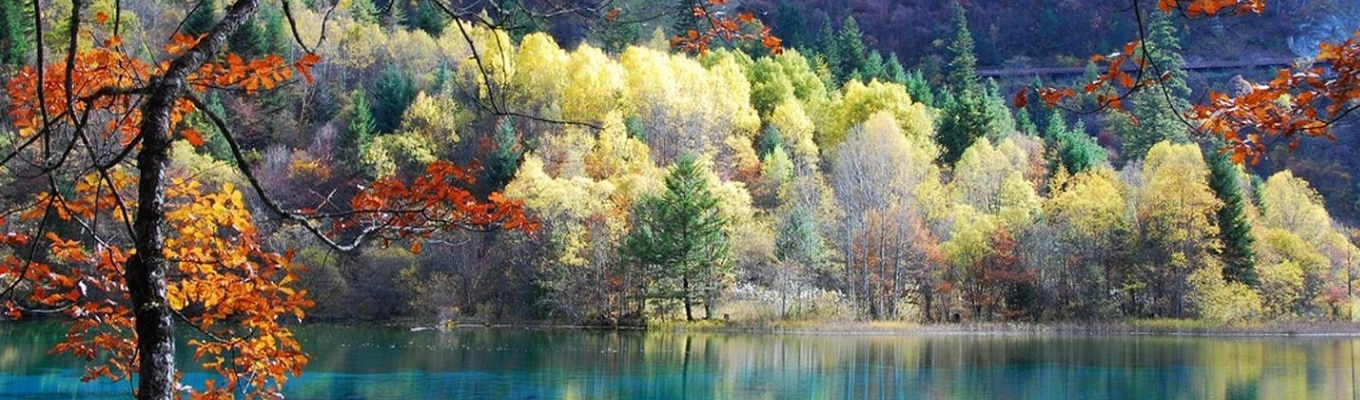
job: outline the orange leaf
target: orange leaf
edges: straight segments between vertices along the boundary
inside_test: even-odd
[[[192,146],[197,147],[201,147],[206,143],[202,137],[196,130],[192,129],[184,129],[181,134]]]
[[[313,84],[314,80],[310,72],[311,68],[320,60],[320,57],[314,53],[306,53],[294,63],[294,67],[301,73],[308,84]]]
[[[422,241],[419,240],[415,240],[410,248],[410,252],[414,254],[419,254],[422,248]]]
[[[104,24],[107,23],[108,19],[108,15],[104,12],[101,11],[96,13],[95,18],[96,22],[100,24]]]
[[[618,8],[612,8],[607,14],[606,12],[605,19],[607,21],[611,21],[611,22],[617,19],[617,18],[620,13],[620,9]]]
[[[1023,88],[1016,93],[1013,99],[1013,103],[1016,108],[1025,108],[1027,104],[1028,100],[1028,88]]]
[[[749,12],[738,13],[738,20],[744,23],[751,23],[754,19],[754,15]]]

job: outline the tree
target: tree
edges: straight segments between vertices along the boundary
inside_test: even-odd
[[[217,21],[217,13],[218,5],[216,0],[203,0],[197,3],[186,18],[181,32],[194,37],[205,34],[210,31]]]
[[[727,222],[719,213],[718,200],[709,189],[709,183],[700,170],[699,162],[689,156],[681,156],[665,179],[665,192],[659,197],[644,197],[633,209],[633,229],[624,240],[621,250],[626,260],[641,268],[650,279],[653,292],[664,298],[678,298],[683,302],[687,320],[694,320],[693,305],[702,298],[709,312],[704,317],[712,318],[712,298],[721,288],[722,276],[727,267],[729,247],[725,229]]]
[[[976,58],[973,39],[969,30],[964,8],[958,1],[952,3],[952,12],[950,22],[953,26],[953,36],[946,45],[946,54],[949,59],[948,63],[949,71],[946,77],[948,88],[955,93],[974,92],[978,91],[979,86],[976,71]]]
[[[1150,290],[1152,311],[1158,315],[1180,317],[1191,315],[1194,305],[1187,302],[1191,290],[1189,278],[1195,269],[1219,266],[1208,263],[1210,252],[1219,248],[1216,211],[1223,206],[1208,185],[1209,172],[1196,145],[1187,144],[1179,145],[1163,142],[1154,146],[1145,160],[1142,171],[1146,183],[1137,204],[1137,213],[1143,239],[1151,249],[1148,253],[1154,257],[1144,275]]]
[[[349,121],[346,133],[340,140],[341,144],[340,148],[346,153],[341,158],[347,160],[352,168],[358,168],[361,156],[366,153],[366,149],[372,142],[376,134],[376,123],[373,118],[371,109],[363,89],[359,88],[350,93]]]
[[[26,63],[33,46],[29,38],[32,20],[29,12],[25,6],[25,2],[21,0],[0,0],[0,64],[15,66]]]
[[[414,100],[418,92],[411,78],[407,73],[395,66],[390,66],[384,69],[373,89],[373,101],[370,105],[375,124],[376,132],[385,133],[392,133],[398,128],[405,110]]]
[[[1254,288],[1257,283],[1255,255],[1252,249],[1254,241],[1241,186],[1241,173],[1237,166],[1232,163],[1229,155],[1214,150],[1210,147],[1205,147],[1203,151],[1209,162],[1210,170],[1209,185],[1223,205],[1217,212],[1220,240],[1223,245],[1216,253],[1224,263],[1223,277],[1228,281],[1242,283]]]
[[[1136,92],[1129,96],[1130,110],[1111,109],[1107,120],[1111,125],[1111,130],[1122,139],[1122,152],[1120,157],[1126,162],[1141,159],[1152,146],[1162,141],[1182,143],[1188,140],[1188,133],[1191,126],[1186,122],[1184,114],[1190,109],[1190,104],[1184,97],[1189,95],[1189,89],[1185,82],[1184,59],[1176,52],[1181,48],[1170,15],[1155,12],[1149,14],[1150,20],[1147,36],[1136,49],[1140,55],[1158,67],[1165,79],[1154,87]]]
[[[110,39],[88,46],[66,46],[64,61],[23,67],[9,84],[10,120],[21,143],[0,159],[0,164],[38,162],[49,167],[32,175],[42,188],[25,194],[25,209],[5,225],[4,246],[11,248],[46,248],[45,252],[21,251],[0,261],[0,276],[9,277],[0,293],[7,316],[16,317],[33,308],[63,312],[75,321],[64,342],[55,348],[94,361],[86,377],[137,378],[137,398],[167,400],[182,392],[174,359],[176,319],[202,333],[189,342],[201,366],[222,374],[225,380],[190,389],[191,394],[221,397],[239,390],[251,396],[273,397],[288,374],[297,374],[306,359],[279,318],[281,312],[301,318],[306,295],[291,288],[290,255],[261,247],[239,191],[227,184],[207,191],[191,177],[172,175],[169,154],[173,138],[203,147],[202,134],[179,123],[193,111],[203,111],[230,145],[235,164],[259,202],[283,220],[302,227],[344,252],[374,240],[417,242],[440,231],[530,226],[516,205],[497,196],[479,202],[464,189],[468,172],[447,163],[433,163],[421,179],[408,183],[390,179],[370,183],[352,197],[341,215],[282,207],[271,199],[254,177],[228,122],[198,99],[208,87],[223,87],[251,94],[269,90],[298,73],[308,82],[318,57],[308,52],[290,65],[277,55],[247,60],[236,54],[223,54],[229,38],[261,7],[256,0],[237,0],[203,38],[174,35],[160,60],[141,60],[122,50],[116,24],[109,33],[97,22],[108,15],[82,15],[72,20],[67,32],[95,32]],[[327,235],[321,224],[334,227],[342,240]]]

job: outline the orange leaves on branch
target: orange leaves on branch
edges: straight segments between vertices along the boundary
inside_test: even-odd
[[[712,12],[706,8],[725,5],[727,0],[709,0],[704,4],[693,7],[691,11],[692,17],[699,21],[701,26],[709,27],[703,31],[690,30],[682,34],[674,36],[671,41],[672,48],[682,52],[701,55],[706,54],[714,38],[724,42],[755,41],[772,54],[782,53],[782,40],[772,34],[771,30],[765,26],[751,12],[740,12],[733,16],[726,16],[721,12]]]
[[[1158,9],[1164,12],[1180,11],[1189,17],[1198,17],[1213,16],[1228,12],[1237,14],[1254,13],[1261,13],[1264,9],[1264,0],[1158,0]]]
[[[1201,121],[1201,129],[1224,138],[1227,143],[1226,151],[1232,151],[1235,159],[1248,159],[1255,163],[1265,149],[1264,138],[1273,137],[1288,141],[1291,150],[1297,145],[1300,137],[1319,137],[1332,138],[1329,128],[1332,122],[1354,111],[1360,98],[1360,53],[1360,32],[1343,42],[1321,45],[1317,62],[1329,64],[1330,68],[1302,67],[1283,69],[1270,81],[1252,85],[1248,91],[1234,96],[1212,92],[1207,103],[1194,106],[1192,116]]]
[[[337,229],[351,229],[372,230],[374,235],[385,240],[404,239],[420,240],[437,233],[500,228],[532,232],[537,229],[537,223],[529,218],[520,202],[507,199],[495,192],[484,201],[476,198],[467,188],[475,183],[475,176],[467,170],[445,161],[436,161],[428,166],[425,175],[415,178],[408,184],[394,178],[384,178],[365,188],[350,201],[354,216],[337,223]],[[417,244],[412,251],[420,251]]]

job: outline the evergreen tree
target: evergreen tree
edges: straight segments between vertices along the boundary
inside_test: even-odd
[[[868,57],[861,68],[863,80],[868,81],[874,80],[885,81],[889,81],[887,71],[887,67],[884,63],[884,60],[879,52],[875,50],[870,52]]]
[[[373,118],[371,107],[362,88],[350,92],[350,118],[346,134],[341,137],[340,150],[342,158],[346,160],[349,166],[356,169],[360,166],[360,156],[371,142],[376,134],[376,124]]]
[[[414,15],[408,19],[407,24],[410,28],[423,30],[432,37],[439,37],[448,22],[448,16],[440,10],[429,1],[419,1],[416,6]]]
[[[787,0],[779,2],[776,14],[775,21],[772,28],[775,34],[783,40],[784,47],[789,48],[804,49],[811,45],[812,39],[802,9],[796,4]]]
[[[1246,215],[1245,202],[1239,181],[1238,167],[1231,162],[1230,156],[1215,150],[1220,146],[1210,145],[1203,146],[1204,157],[1210,162],[1209,186],[1224,204],[1216,213],[1219,225],[1219,236],[1223,246],[1215,253],[1224,262],[1223,277],[1230,282],[1240,282],[1252,287],[1256,287],[1255,255],[1253,248],[1254,239],[1251,227]]]
[[[890,55],[884,66],[885,80],[895,83],[901,84],[905,86],[907,84],[908,74],[899,59],[896,53],[890,53]],[[912,96],[913,100],[919,102],[922,100],[913,93]]]
[[[992,143],[999,143],[1016,131],[1015,121],[1011,116],[1010,109],[1000,94],[1000,89],[994,80],[989,79],[984,88],[984,99],[985,107],[984,118],[986,125],[986,135]]]
[[[1019,132],[1030,135],[1038,135],[1039,131],[1037,126],[1034,122],[1027,107],[1021,107],[1015,111],[1016,130]]]
[[[961,157],[964,151],[978,139],[986,134],[989,126],[987,105],[982,93],[975,90],[965,90],[955,95],[948,96],[948,102],[942,102],[941,106],[944,110],[936,140],[943,148],[940,158],[941,162],[951,165]]]
[[[902,83],[905,87],[912,100],[923,104],[929,107],[938,107],[935,95],[926,79],[924,74],[918,70],[905,74]],[[892,60],[896,59],[895,53]]]
[[[829,86],[837,86],[841,83],[839,80],[838,69],[842,64],[839,47],[838,37],[830,20],[824,16],[818,37],[818,50],[820,55],[826,66],[831,71],[831,81]]]
[[[976,65],[977,61],[974,46],[974,41],[968,26],[964,8],[956,1],[953,5],[953,16],[951,22],[954,26],[954,35],[948,43],[946,48],[946,52],[949,59],[948,66],[949,70],[946,77],[949,88],[957,93],[977,90],[978,84],[976,73]]]
[[[622,244],[621,252],[625,260],[641,267],[652,288],[650,292],[666,298],[679,298],[684,304],[687,320],[694,320],[693,306],[696,301],[702,299],[707,310],[706,317],[711,318],[714,299],[721,289],[721,277],[727,273],[729,247],[728,238],[724,230],[727,222],[719,213],[718,200],[709,189],[709,182],[693,157],[687,155],[681,157],[665,179],[666,191],[659,197],[648,196],[636,203],[633,212],[633,228]]]
[[[781,222],[775,240],[775,256],[782,261],[793,261],[805,267],[816,268],[824,262],[827,250],[826,245],[819,231],[815,217],[806,206],[796,206],[791,212],[787,213]]]
[[[372,24],[377,22],[377,9],[372,0],[352,0],[348,10],[352,19],[357,22],[362,23],[367,23]]]
[[[190,36],[197,36],[205,34],[217,23],[217,11],[218,5],[216,0],[201,0],[186,18],[182,26],[181,32]],[[0,0],[1,1],[11,1],[9,0]]]
[[[29,36],[31,32],[30,26],[32,20],[24,0],[0,0],[0,64],[18,66],[26,63],[33,46]]]
[[[1148,33],[1145,42],[1147,46],[1139,49],[1140,54],[1145,54],[1158,69],[1150,71],[1160,71],[1169,78],[1157,85],[1146,86],[1129,96],[1129,111],[1114,110],[1107,118],[1111,130],[1123,140],[1121,159],[1127,161],[1141,159],[1154,144],[1163,141],[1182,143],[1188,141],[1189,129],[1182,117],[1190,106],[1185,97],[1191,93],[1185,81],[1184,60],[1177,52],[1180,48],[1172,18],[1164,13],[1154,12],[1149,15]]]
[[[228,48],[233,52],[248,60],[259,56],[265,53],[269,50],[269,44],[266,35],[265,29],[260,25],[258,15],[260,14],[254,14],[243,22],[239,29],[232,33],[228,40]]]
[[[673,20],[671,26],[671,31],[672,35],[686,35],[688,31],[704,32],[699,25],[699,19],[694,18],[694,9],[695,7],[694,0],[673,0],[672,11]]]
[[[865,70],[865,65],[869,56],[869,49],[863,41],[862,32],[854,18],[850,16],[845,19],[836,35],[836,48],[839,65],[831,65],[838,84],[846,82],[856,77],[865,81],[869,79]]]
[[[377,132],[388,133],[395,131],[399,126],[401,118],[418,93],[411,77],[399,68],[395,66],[388,66],[383,72],[375,84],[374,93],[374,101],[372,105],[372,113],[375,117]]]
[[[291,55],[293,39],[289,31],[286,30],[284,23],[284,18],[282,10],[275,7],[262,7],[259,14],[264,20],[264,37],[265,41],[262,47],[263,53],[285,56]]]
[[[482,187],[480,193],[484,195],[500,190],[515,177],[523,153],[519,137],[512,118],[506,117],[498,123],[492,139],[492,150],[484,156],[482,176],[478,183]]]

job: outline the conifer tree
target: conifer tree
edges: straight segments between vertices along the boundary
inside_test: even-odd
[[[633,230],[624,240],[621,251],[625,259],[639,266],[652,283],[652,292],[666,298],[679,298],[683,303],[688,320],[694,320],[693,305],[702,298],[709,311],[705,317],[712,317],[712,299],[721,289],[721,276],[725,274],[728,266],[729,243],[725,228],[727,221],[719,214],[718,199],[710,190],[708,180],[693,157],[681,156],[665,180],[666,191],[659,197],[647,197],[635,204]]]
[[[1257,275],[1255,269],[1255,254],[1252,247],[1255,240],[1252,234],[1252,228],[1246,216],[1245,202],[1239,181],[1238,167],[1232,163],[1229,155],[1215,150],[1219,147],[1211,144],[1203,147],[1204,156],[1209,162],[1210,171],[1209,186],[1223,203],[1217,212],[1220,239],[1223,246],[1215,253],[1223,262],[1223,277],[1230,282],[1239,282],[1255,287],[1257,283]]]
[[[1191,92],[1185,81],[1184,60],[1177,52],[1181,49],[1171,16],[1158,12],[1149,14],[1148,33],[1144,47],[1139,49],[1167,79],[1159,85],[1145,87],[1129,96],[1128,111],[1115,110],[1107,117],[1111,130],[1123,140],[1121,159],[1126,162],[1143,158],[1152,145],[1162,141],[1181,143],[1188,141],[1189,128],[1183,118],[1190,105],[1186,98]]]
[[[418,93],[411,77],[399,68],[395,66],[390,66],[384,69],[374,87],[374,101],[372,105],[372,114],[375,118],[377,132],[390,133],[396,130],[399,126],[401,118]]]
[[[185,19],[181,32],[194,37],[207,33],[217,21],[217,10],[218,6],[216,0],[201,0]],[[0,0],[1,1],[11,1],[9,0]]]

